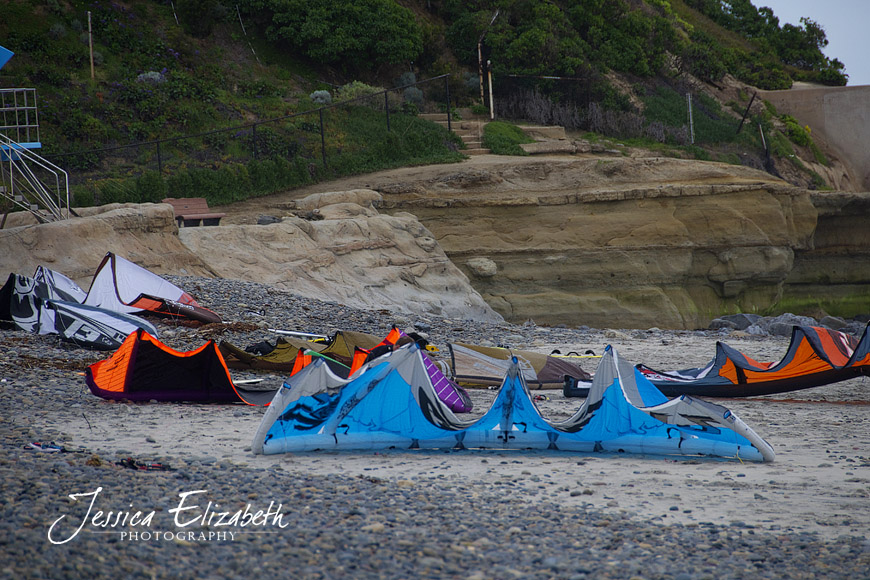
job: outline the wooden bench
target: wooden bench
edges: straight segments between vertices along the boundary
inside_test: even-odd
[[[213,226],[219,225],[220,221],[226,214],[211,211],[205,198],[166,198],[161,201],[172,205],[175,214],[175,218],[178,223],[178,227]]]

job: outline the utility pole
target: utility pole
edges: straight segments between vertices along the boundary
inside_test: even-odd
[[[690,136],[691,143],[694,144],[695,142],[695,138],[693,118],[692,103],[692,97],[691,93],[687,93],[688,116]]]
[[[490,22],[479,37],[477,48],[478,48],[479,72],[479,76],[480,96],[481,104],[485,104],[484,85],[484,75],[482,53],[482,42],[489,29],[495,21],[499,14],[500,9],[497,9]]]
[[[87,12],[88,20],[88,35],[90,58],[90,67],[91,77],[93,81],[95,78],[94,63],[93,52],[92,31],[91,16],[91,12],[89,11]]]
[[[494,105],[493,96],[492,81],[491,62],[489,59],[487,62],[488,82],[489,88],[490,110],[490,114],[491,120],[494,120]]]

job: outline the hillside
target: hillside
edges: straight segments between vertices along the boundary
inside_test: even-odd
[[[795,80],[844,84],[842,64],[818,59],[825,35],[811,28],[791,30],[745,0],[731,2],[735,13],[723,17],[717,4],[700,0],[591,2],[581,4],[519,0],[503,4],[381,0],[373,3],[246,0],[237,4],[147,1],[104,4],[73,0],[11,0],[0,7],[0,38],[16,55],[2,71],[0,86],[37,88],[44,155],[69,171],[76,205],[124,201],[156,201],[168,195],[206,195],[214,205],[343,176],[400,166],[461,159],[459,140],[415,115],[420,112],[468,106],[487,111],[480,102],[477,40],[482,38],[481,55],[492,62],[493,90],[500,119],[564,125],[570,131],[656,151],[662,155],[746,165],[765,170],[796,185],[817,189],[850,187],[831,178],[842,174],[831,154],[814,145],[810,131],[756,99],[750,107],[755,87],[786,88]],[[326,109],[325,120],[315,112],[325,104],[356,98],[386,88],[390,117],[384,120],[384,96]],[[691,124],[687,112],[687,93],[694,96]],[[746,112],[746,131],[735,131]],[[411,85],[444,75],[446,80]]]

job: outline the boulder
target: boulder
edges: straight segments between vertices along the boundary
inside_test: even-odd
[[[370,309],[384,308],[416,315],[434,315],[454,318],[493,321],[503,321],[472,287],[465,274],[450,261],[428,230],[412,214],[381,215],[371,204],[381,196],[363,190],[313,195],[297,201],[297,208],[318,212],[322,219],[312,221],[298,217],[286,217],[279,223],[263,225],[231,225],[209,228],[183,228],[178,235],[186,247],[205,262],[219,277],[243,280],[256,280],[299,295]]]
[[[156,273],[211,277],[215,275],[208,265],[180,242],[172,207],[167,204],[113,204],[97,207],[75,209],[80,216],[61,221],[38,225],[28,225],[4,229],[0,238],[0,273],[11,272],[31,276],[37,266],[42,265],[69,276],[84,289],[88,289],[96,269],[107,252],[111,251]]]
[[[840,330],[845,328],[848,326],[848,322],[842,318],[838,317],[830,316],[824,316],[819,322],[820,325],[829,328],[833,330]]]
[[[721,318],[715,318],[710,322],[709,329],[714,330],[719,330],[723,329],[730,330],[745,330],[739,328],[735,322]]]
[[[813,318],[806,316],[801,316],[790,313],[785,313],[771,319],[767,325],[767,330],[769,334],[776,336],[791,336],[795,326],[818,326],[818,322]]]
[[[738,330],[744,330],[762,318],[760,315],[748,313],[740,313],[738,314],[721,316],[719,319],[730,322]]]
[[[40,225],[33,224],[4,229],[0,242],[0,272],[30,275],[40,264],[71,277],[86,290],[104,254],[109,250],[157,274],[218,277],[261,282],[303,296],[365,308],[385,308],[418,316],[439,315],[459,319],[503,321],[471,286],[465,274],[450,261],[430,232],[411,214],[381,215],[371,205],[381,195],[363,190],[320,195],[301,200],[299,212],[317,212],[318,218],[290,217],[258,220],[261,225],[223,225],[215,227],[177,228],[172,207],[166,204],[124,204],[77,210],[81,217]]]

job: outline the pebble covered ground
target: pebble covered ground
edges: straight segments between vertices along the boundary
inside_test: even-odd
[[[146,460],[172,466],[172,471],[133,470],[117,465],[123,454],[112,457],[74,448],[60,424],[52,426],[51,415],[75,409],[85,415],[95,406],[110,404],[91,395],[80,374],[87,365],[109,355],[8,328],[0,329],[0,571],[7,578],[219,578],[285,577],[320,579],[346,578],[569,579],[599,578],[676,579],[870,578],[870,541],[865,533],[828,540],[808,533],[768,532],[740,522],[663,525],[626,512],[582,503],[568,506],[538,497],[539,487],[534,480],[516,478],[484,483],[454,476],[385,477],[291,471],[276,463],[266,468],[239,465],[213,457],[151,457]],[[385,335],[392,324],[426,332],[434,345],[457,341],[525,346],[540,343],[599,346],[606,341],[606,330],[555,328],[422,318],[381,311],[362,311],[335,304],[300,298],[256,283],[195,278],[166,277],[225,318],[224,325],[197,328],[158,322],[162,341],[179,350],[189,350],[212,338],[244,346],[275,337],[270,328],[329,334],[337,328]],[[213,512],[268,513],[244,526],[202,525],[208,501]],[[79,452],[45,453],[24,448],[32,441],[53,441]],[[681,333],[625,330],[630,334],[677,339]],[[190,510],[178,511],[182,493],[206,490],[187,499]],[[511,459],[482,455],[482,462],[524,461],[523,453]],[[697,331],[715,337],[719,331]]]

